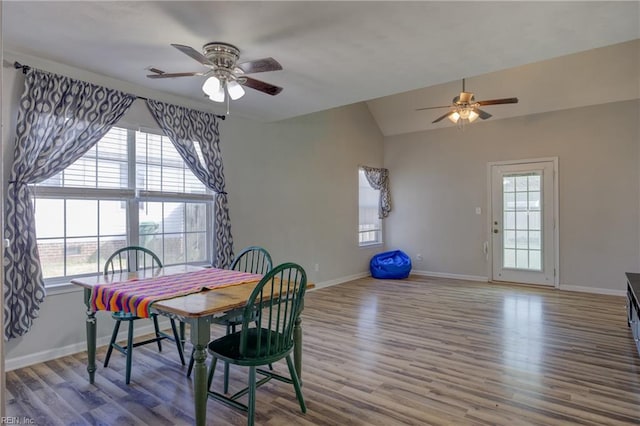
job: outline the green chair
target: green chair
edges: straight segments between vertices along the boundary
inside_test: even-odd
[[[116,321],[107,353],[105,358],[104,367],[108,367],[109,361],[114,348],[126,356],[126,384],[130,383],[132,356],[133,348],[145,344],[157,342],[158,350],[162,351],[161,341],[167,339],[175,341],[182,364],[185,365],[182,342],[179,337],[174,319],[170,319],[173,332],[173,337],[159,330],[157,314],[151,314],[155,331],[155,337],[144,341],[133,343],[134,320],[143,319],[130,313],[120,312],[114,312],[111,317]],[[161,268],[162,264],[157,255],[150,250],[140,246],[129,246],[117,250],[107,259],[104,269],[105,275],[123,272],[130,272],[150,268]],[[126,347],[116,343],[117,336],[122,321],[128,322],[128,335]]]
[[[229,269],[238,271],[264,275],[272,269],[272,258],[265,248],[254,246],[250,246],[243,249],[234,259]],[[227,312],[219,317],[213,319],[212,323],[226,326],[226,334],[235,333],[238,325],[242,323],[243,309],[238,309]],[[225,386],[224,391],[227,392],[228,388],[229,365],[225,362]],[[192,353],[187,372],[187,377],[190,377],[194,363],[193,353]]]
[[[208,351],[213,358],[210,367],[208,380],[209,396],[231,406],[248,412],[248,425],[254,425],[256,388],[273,378],[293,385],[302,412],[306,413],[306,407],[301,389],[300,382],[291,357],[291,353],[294,347],[294,325],[301,312],[306,288],[306,274],[303,268],[293,263],[286,263],[276,267],[266,274],[254,290],[243,308],[241,330],[212,341],[208,346]],[[249,367],[249,386],[229,397],[210,389],[218,359],[231,364]],[[290,378],[257,368],[277,361],[286,358]],[[244,405],[237,399],[248,393],[248,404]],[[256,372],[265,376],[256,382]]]

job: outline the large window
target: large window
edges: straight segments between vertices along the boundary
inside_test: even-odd
[[[379,218],[379,205],[380,191],[372,188],[367,180],[363,170],[359,168],[359,245],[363,246],[382,243],[382,222]]]
[[[153,250],[165,265],[188,263],[200,264],[209,263],[212,250],[212,196],[187,167],[167,137],[159,135],[113,127],[91,150],[62,172],[35,187],[35,209],[38,246],[44,277],[48,284],[66,281],[73,276],[99,273],[110,254],[118,248],[128,245],[140,245]]]

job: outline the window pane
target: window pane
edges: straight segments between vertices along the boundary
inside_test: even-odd
[[[537,211],[533,211],[529,213],[529,229],[538,230],[542,229],[541,228],[541,213]]]
[[[515,181],[514,177],[510,176],[506,177],[503,177],[503,192],[514,192],[515,190]]]
[[[515,229],[516,223],[516,216],[515,212],[504,212],[504,228],[507,229]]]
[[[529,269],[536,270],[542,270],[541,261],[541,251],[537,250],[530,250],[529,253]]]
[[[504,265],[502,265],[506,268],[515,268],[516,263],[515,262],[515,250],[511,249],[505,249],[503,259],[504,257]]]
[[[529,268],[528,255],[529,252],[526,250],[517,250],[516,253],[516,267],[520,269],[527,269]]]
[[[180,233],[184,232],[185,228],[185,220],[184,215],[185,203],[164,203],[164,233]]]
[[[200,233],[191,233],[187,234],[187,239],[186,262],[199,262],[206,261],[206,233],[202,232]]]
[[[98,220],[98,202],[95,200],[66,200],[66,221],[67,231],[66,235],[71,237],[80,236],[97,236]]]
[[[206,232],[206,204],[202,203],[186,203],[186,232]]]
[[[504,247],[507,248],[515,248],[516,246],[516,235],[515,231],[504,231]]]
[[[530,192],[528,193],[529,201],[529,210],[540,210],[541,205],[540,204],[540,197],[541,193],[536,191],[537,192]]]
[[[66,248],[66,271],[65,275],[75,275],[89,273],[97,273],[100,269],[98,265],[98,258],[97,254],[98,242],[97,238],[93,237],[94,238],[71,238],[67,239]]]
[[[107,235],[126,235],[127,229],[127,221],[126,217],[127,213],[126,202],[109,200],[101,200],[99,203],[99,234],[104,236]]]
[[[64,234],[64,200],[56,199],[46,199],[40,198],[35,200],[35,219],[37,238],[43,238],[62,237]]]
[[[530,231],[529,234],[529,248],[539,250],[541,249],[541,232],[539,231]]]
[[[540,188],[541,176],[539,175],[535,175],[533,176],[529,176],[528,179],[529,191],[540,191],[541,186]]]
[[[515,185],[516,191],[527,191],[527,180],[528,182],[527,176],[516,176],[515,179]]]
[[[527,249],[528,247],[528,232],[526,231],[517,231],[516,234],[516,248],[521,249]]]
[[[145,190],[188,193],[206,193],[206,188],[192,173],[169,139],[163,136],[140,132],[136,132],[136,157],[137,169],[136,188]]]
[[[504,193],[503,198],[503,209],[506,211],[512,211],[516,209],[515,200],[515,194],[513,193]]]
[[[41,186],[98,188],[128,188],[127,169],[128,165],[127,156],[128,135],[126,129],[113,127],[109,132],[78,160],[61,172],[40,184]]]
[[[525,192],[517,192],[515,195],[516,199],[515,204],[516,202],[516,210],[527,210],[528,204],[528,200],[527,193]]]
[[[516,212],[516,229],[518,229],[523,230],[528,229],[528,216],[527,212]]]
[[[64,252],[65,246],[64,239],[60,238],[58,239],[38,239],[38,250],[40,258],[43,275],[44,279],[55,277],[64,276]]]
[[[164,263],[167,265],[182,263],[186,262],[185,249],[185,234],[164,234]]]

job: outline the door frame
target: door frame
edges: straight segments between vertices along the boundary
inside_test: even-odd
[[[493,264],[493,250],[492,223],[493,217],[492,194],[492,167],[497,166],[514,165],[518,165],[530,163],[553,162],[553,194],[554,206],[553,213],[554,219],[553,240],[554,248],[553,265],[554,271],[553,288],[558,288],[560,280],[559,245],[559,185],[558,162],[558,157],[543,157],[539,158],[501,161],[487,162],[487,224],[486,222],[487,247],[486,257],[488,264],[488,281],[493,282],[494,271]]]

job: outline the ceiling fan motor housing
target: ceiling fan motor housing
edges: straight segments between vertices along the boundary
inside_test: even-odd
[[[235,68],[236,63],[240,56],[240,52],[238,48],[230,44],[219,42],[211,42],[203,46],[203,55],[218,67],[227,69],[231,71]]]

